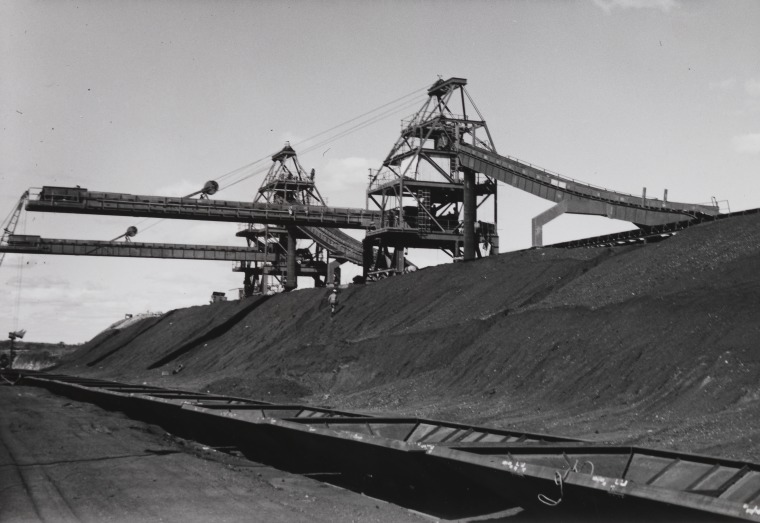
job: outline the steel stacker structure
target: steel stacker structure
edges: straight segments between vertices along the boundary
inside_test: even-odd
[[[259,252],[277,255],[287,262],[283,265],[257,262],[242,262],[232,270],[244,273],[243,287],[246,297],[258,292],[268,292],[272,279],[289,291],[298,287],[298,274],[312,276],[316,287],[324,285],[322,278],[327,275],[326,255],[321,245],[314,243],[308,247],[298,248],[298,241],[310,238],[296,225],[277,225],[269,223],[248,223],[236,234],[247,239],[248,246]],[[295,150],[290,146],[290,142],[286,142],[282,150],[272,156],[272,164],[252,203],[307,206],[326,205],[314,181],[314,168],[307,174],[299,161]]]
[[[236,234],[245,238],[252,249],[268,255],[275,255],[286,263],[273,264],[266,262],[242,262],[233,269],[244,274],[244,291],[246,295],[268,291],[274,281],[290,290],[297,288],[297,276],[311,276],[318,287],[339,282],[340,276],[339,265],[347,261],[361,265],[362,260],[361,243],[338,229],[291,224],[275,224],[264,222],[247,224]],[[297,153],[287,141],[282,150],[272,156],[272,164],[253,201],[254,205],[261,204],[285,206],[291,214],[295,209],[326,207],[326,203],[316,187],[314,168],[308,174],[298,160]]]
[[[401,134],[380,168],[371,171],[367,196],[381,211],[381,221],[377,228],[369,231],[364,243],[365,269],[367,277],[404,271],[403,253],[406,248],[442,249],[455,259],[473,260],[487,250],[490,254],[498,254],[497,217],[497,193],[495,181],[461,164],[457,153],[458,143],[468,143],[495,152],[492,139],[485,122],[465,88],[467,81],[461,78],[436,81],[428,91],[428,99],[416,114],[402,123]],[[492,203],[493,220],[478,220],[478,211],[489,199]]]

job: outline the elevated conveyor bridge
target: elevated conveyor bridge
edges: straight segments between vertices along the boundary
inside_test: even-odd
[[[596,215],[629,222],[641,227],[657,226],[694,219],[699,220],[719,214],[718,206],[675,202],[654,198],[640,197],[598,187],[562,176],[510,157],[485,149],[460,142],[458,146],[458,157],[462,166],[547,200],[558,202],[555,206],[533,219],[533,246],[542,245],[541,229],[544,224],[564,213]]]
[[[184,198],[90,191],[84,188],[55,187],[44,186],[35,198],[31,196],[25,208],[29,211],[140,217],[244,223],[266,223],[287,226],[333,227],[351,229],[364,229],[372,226],[379,218],[379,212],[362,209],[288,204],[256,203],[237,201]]]
[[[280,258],[275,254],[259,253],[245,247],[215,246],[204,245],[103,241],[85,240],[51,239],[33,235],[10,235],[7,244],[0,245],[0,253],[89,256],[129,257],[175,259],[244,262],[254,261],[275,263]]]

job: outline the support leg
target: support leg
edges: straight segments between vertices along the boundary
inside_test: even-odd
[[[297,276],[296,253],[296,229],[293,227],[288,227],[288,245],[287,268],[287,275],[285,285],[285,290],[288,291],[293,290],[297,288]]]
[[[464,252],[463,259],[466,261],[475,259],[476,253],[476,240],[474,227],[477,210],[475,179],[475,172],[468,169],[464,173],[464,215],[463,219],[464,247]]]

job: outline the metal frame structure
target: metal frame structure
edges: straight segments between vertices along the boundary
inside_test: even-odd
[[[324,286],[326,281],[331,284],[335,278],[335,272],[328,270],[329,252],[301,227],[294,225],[273,225],[269,223],[249,223],[236,234],[247,239],[249,247],[259,252],[276,255],[286,263],[275,265],[264,262],[241,262],[232,270],[244,273],[244,294],[249,296],[257,292],[265,293],[272,287],[272,279],[287,290],[296,289],[298,275],[313,277],[315,286]],[[282,150],[272,156],[272,164],[253,201],[254,205],[265,204],[288,206],[296,205],[310,207],[327,205],[316,187],[314,168],[307,174],[290,143],[286,142]],[[308,245],[304,246],[304,240],[309,240]]]
[[[277,253],[259,253],[245,247],[182,244],[151,243],[127,241],[122,242],[112,241],[79,240],[43,238],[36,235],[9,235],[7,245],[0,245],[0,254],[11,253],[56,255],[126,257],[223,261],[248,262],[266,262],[275,263],[279,259]]]
[[[492,254],[498,254],[497,217],[497,188],[494,180],[462,165],[457,152],[459,143],[467,143],[496,152],[486,123],[465,88],[467,81],[461,77],[437,81],[428,91],[428,99],[410,119],[403,121],[401,134],[379,169],[371,170],[367,196],[381,211],[380,223],[376,229],[369,231],[365,240],[365,270],[368,277],[404,271],[403,250],[409,248],[441,249],[455,259],[471,260],[482,255],[481,246]],[[493,203],[493,222],[477,219],[478,210],[490,199]]]
[[[639,196],[611,190],[575,180],[508,156],[502,156],[487,148],[461,143],[457,146],[459,162],[468,168],[484,174],[496,180],[555,203],[553,207],[534,217],[532,221],[533,233],[533,246],[542,246],[542,229],[545,224],[565,213],[602,216],[632,223],[641,229],[646,229],[687,220],[699,220],[720,215],[720,209],[717,201],[707,204],[696,204],[668,201],[666,191],[663,199],[647,197],[645,192]]]
[[[18,203],[9,216],[6,222],[2,224],[2,234],[0,237],[0,248],[7,246],[10,237],[14,235],[24,203],[28,200],[30,191],[26,190],[19,199]],[[0,252],[0,265],[2,265],[6,252]]]
[[[267,223],[288,226],[292,225],[303,226],[332,227],[351,229],[367,229],[379,220],[380,212],[363,209],[314,206],[258,203],[224,200],[200,199],[90,191],[85,188],[43,186],[36,195],[31,195],[26,205],[26,211],[142,217],[242,223]]]

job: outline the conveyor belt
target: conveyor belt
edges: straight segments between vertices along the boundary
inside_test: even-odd
[[[379,222],[380,212],[362,209],[284,204],[255,203],[235,201],[168,197],[119,193],[95,192],[83,188],[47,187],[41,189],[37,198],[30,198],[26,205],[26,211],[145,217],[245,223],[264,223],[280,225],[334,227],[363,229]]]
[[[545,199],[555,202],[567,202],[567,208],[564,212],[605,216],[641,225],[650,226],[660,225],[706,216],[716,216],[719,212],[718,206],[674,202],[652,198],[645,198],[601,188],[558,175],[512,158],[500,155],[491,151],[465,144],[458,144],[458,156],[462,165],[500,181]]]
[[[56,239],[43,238],[31,235],[10,235],[6,245],[0,245],[0,252],[54,255],[129,257],[226,261],[275,262],[279,259],[275,254],[257,252],[245,247],[219,246],[133,242]]]
[[[305,226],[299,228],[309,237],[331,253],[334,258],[345,260],[361,266],[363,263],[363,249],[361,241],[357,240],[338,229],[333,229],[322,227],[309,227]]]
[[[360,266],[364,264],[363,255],[363,247],[362,242],[354,238],[337,228],[315,227],[299,227],[303,232],[324,248],[328,250],[334,258],[351,262]],[[404,257],[404,267],[416,267],[409,259]]]

